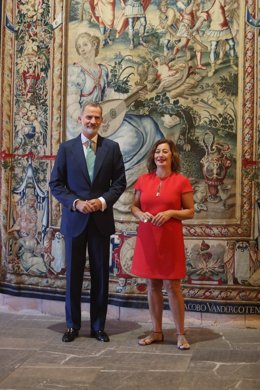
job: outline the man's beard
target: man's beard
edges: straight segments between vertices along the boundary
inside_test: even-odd
[[[84,132],[85,132],[90,135],[96,134],[97,132],[97,127],[93,127],[85,126],[83,128]]]

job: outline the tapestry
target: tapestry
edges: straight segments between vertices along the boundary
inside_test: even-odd
[[[19,0],[12,2],[4,1],[2,11],[1,93],[3,100],[0,114],[1,126],[1,211],[2,233],[0,292],[53,299],[64,299],[66,268],[64,250],[64,239],[59,230],[61,213],[61,207],[49,193],[48,182],[59,144],[78,135],[80,131],[78,119],[84,101],[102,102],[104,120],[100,134],[119,143],[124,159],[128,187],[114,207],[116,232],[111,238],[110,275],[110,304],[146,308],[146,281],[130,273],[138,222],[130,212],[134,184],[139,175],[146,172],[146,157],[155,141],[164,137],[172,139],[177,146],[181,159],[181,172],[190,178],[194,191],[195,215],[193,220],[184,222],[186,261],[186,276],[182,283],[186,310],[193,311],[238,314],[258,314],[260,293],[259,217],[258,126],[258,57],[260,18],[257,1],[214,0],[73,0],[69,2],[62,0]],[[85,271],[83,300],[88,300],[90,280],[88,260]]]

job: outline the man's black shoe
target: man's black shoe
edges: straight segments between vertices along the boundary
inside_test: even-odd
[[[91,337],[95,338],[99,341],[105,342],[109,342],[110,341],[109,337],[104,331],[100,330],[98,331],[91,331]]]
[[[62,338],[62,341],[65,342],[70,342],[74,341],[75,338],[78,337],[79,332],[77,332],[79,331],[73,328],[68,328],[66,332],[64,334]]]

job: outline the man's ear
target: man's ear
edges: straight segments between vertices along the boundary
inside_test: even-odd
[[[81,123],[81,116],[79,114],[78,119],[78,123]]]

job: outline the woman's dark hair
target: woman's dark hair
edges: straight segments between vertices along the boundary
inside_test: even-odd
[[[158,146],[165,143],[169,145],[170,150],[172,154],[172,158],[171,167],[172,172],[178,172],[180,169],[180,159],[179,154],[173,141],[169,139],[163,138],[159,140],[153,145],[153,146],[148,155],[147,164],[148,172],[150,173],[155,171],[156,169],[156,165],[154,161],[154,155],[156,150]]]

